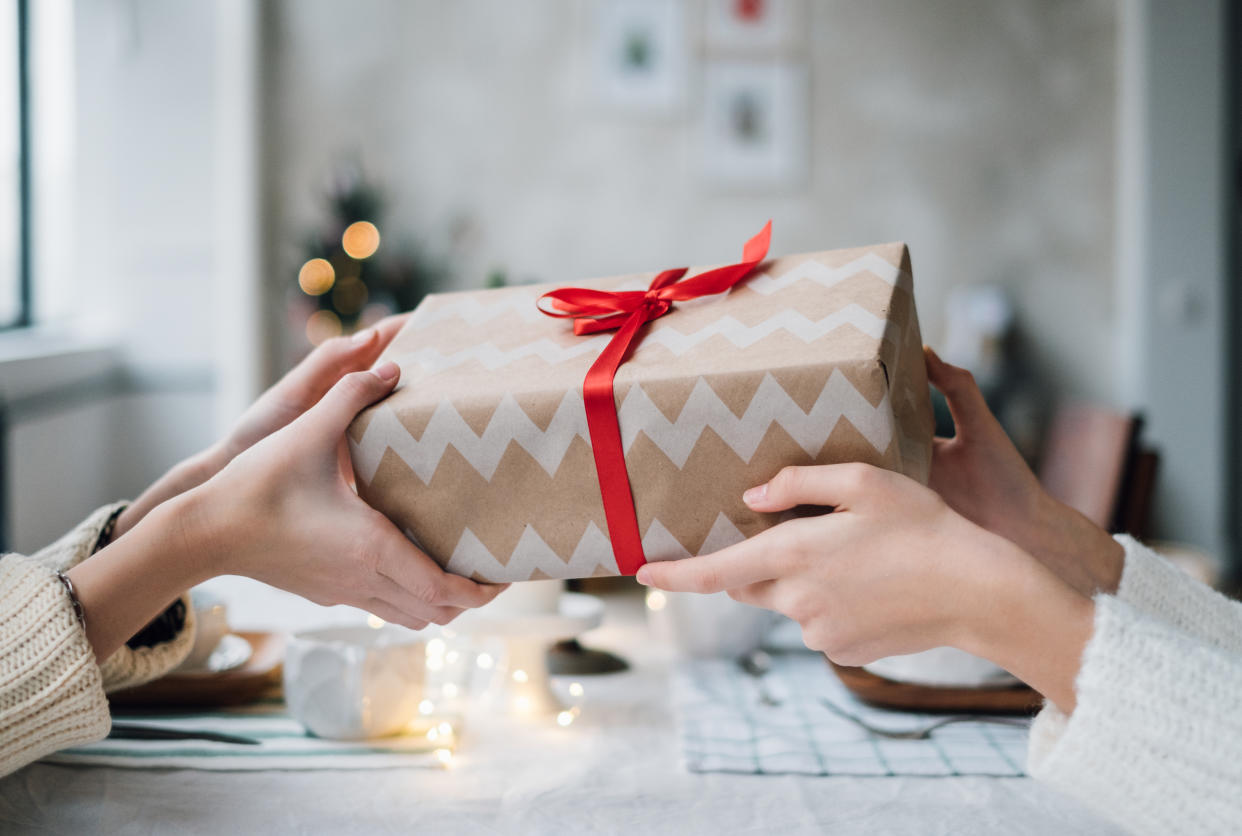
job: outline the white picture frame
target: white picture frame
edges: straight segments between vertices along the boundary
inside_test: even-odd
[[[685,105],[690,48],[683,0],[599,0],[595,16],[594,74],[597,98],[602,105],[626,110],[671,113]]]
[[[705,182],[712,185],[741,188],[792,187],[804,185],[809,174],[809,81],[807,67],[801,62],[782,60],[715,59],[704,62],[699,136],[701,169]]]

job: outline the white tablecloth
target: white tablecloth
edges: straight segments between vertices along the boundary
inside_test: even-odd
[[[0,781],[0,833],[432,833],[436,834],[531,833],[722,834],[726,833],[1007,834],[1106,834],[1116,831],[1091,812],[1027,778],[870,778],[689,774],[682,769],[669,691],[670,654],[649,642],[637,599],[610,601],[605,625],[587,637],[588,644],[618,651],[634,665],[630,673],[584,679],[588,692],[581,717],[567,730],[550,725],[489,735],[479,726],[469,727],[450,771],[393,770],[244,773],[87,768],[34,764]],[[357,616],[337,609],[329,614],[294,597],[229,577],[212,583],[231,600],[233,626],[245,629],[297,628]]]

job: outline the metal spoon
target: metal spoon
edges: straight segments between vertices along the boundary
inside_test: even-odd
[[[775,707],[781,705],[781,701],[771,694],[763,678],[771,670],[772,660],[769,654],[762,650],[757,649],[739,657],[737,663],[742,670],[755,679],[760,701],[764,705]]]
[[[930,738],[933,732],[950,724],[965,722],[976,722],[1019,727],[1027,727],[1028,721],[984,715],[962,715],[943,718],[935,721],[922,728],[910,730],[890,730],[874,726],[839,707],[827,699],[820,699],[824,706],[839,716],[853,723],[870,734],[894,740],[925,740]]]

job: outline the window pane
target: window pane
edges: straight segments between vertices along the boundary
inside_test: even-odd
[[[19,69],[18,56],[18,16],[16,0],[0,0],[0,327],[15,324],[20,314],[20,232],[21,216],[20,193]]]

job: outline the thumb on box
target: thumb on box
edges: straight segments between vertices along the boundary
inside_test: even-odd
[[[358,413],[363,409],[381,399],[392,391],[400,376],[400,368],[396,363],[388,361],[368,371],[355,372],[342,377],[309,413],[314,425],[323,431],[333,436],[342,434]]]

